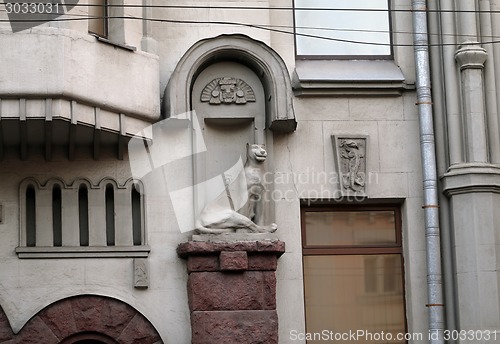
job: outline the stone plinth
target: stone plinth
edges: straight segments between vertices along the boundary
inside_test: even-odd
[[[191,314],[192,344],[231,343],[247,344],[254,343],[278,343],[278,321],[276,309],[276,277],[277,259],[285,252],[285,244],[277,239],[251,240],[247,237],[234,237],[232,241],[220,241],[215,237],[207,236],[205,241],[198,236],[195,240],[180,244],[177,250],[179,257],[187,260],[189,306]],[[224,240],[231,240],[229,236]]]

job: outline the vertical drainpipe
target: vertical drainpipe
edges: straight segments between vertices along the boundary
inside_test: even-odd
[[[420,129],[420,141],[423,176],[424,206],[427,268],[428,310],[430,340],[431,344],[444,344],[443,334],[444,326],[444,310],[442,286],[441,257],[439,219],[437,173],[437,166],[436,162],[431,89],[427,24],[427,13],[426,0],[412,0],[415,60],[416,70],[416,87]]]

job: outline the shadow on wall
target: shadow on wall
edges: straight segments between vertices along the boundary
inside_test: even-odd
[[[110,344],[159,344],[163,343],[157,331],[145,317],[132,307],[122,301],[105,297],[90,295],[82,295],[58,301],[46,307],[33,317],[17,335],[13,333],[7,318],[0,306],[0,343],[19,344],[33,343],[40,344],[75,344],[88,342]]]

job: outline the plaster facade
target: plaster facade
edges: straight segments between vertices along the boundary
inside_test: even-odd
[[[215,128],[207,142],[220,151],[221,164],[231,166],[227,152],[241,151],[249,138],[266,142],[272,182],[273,219],[278,226],[277,237],[287,246],[276,267],[276,310],[279,343],[304,342],[291,340],[291,333],[305,333],[303,255],[301,208],[308,204],[393,204],[401,208],[406,333],[424,335],[420,343],[429,342],[426,285],[426,255],[418,111],[416,106],[415,67],[411,36],[411,2],[391,0],[393,58],[367,61],[295,60],[294,35],[250,26],[293,27],[292,0],[235,1],[170,1],[168,6],[154,7],[151,0],[121,1],[124,19],[114,19],[111,35],[104,41],[88,33],[87,20],[50,22],[13,34],[5,12],[0,12],[0,196],[0,304],[11,330],[9,341],[46,308],[58,302],[83,295],[106,297],[130,306],[154,328],[163,343],[191,344],[192,333],[187,284],[187,263],[175,253],[179,244],[189,241],[194,232],[185,230],[171,190],[174,183],[178,189],[192,186],[196,173],[196,139],[210,131],[210,117],[235,120],[249,106],[244,127]],[[500,202],[498,106],[500,75],[494,65],[499,46],[454,42],[455,48],[445,45],[431,51],[441,194],[443,264],[447,319],[446,329],[500,331],[500,312],[498,274],[499,206]],[[73,211],[72,222],[61,221],[63,233],[73,226],[74,242],[69,247],[51,245],[52,238],[42,238],[27,252],[22,250],[27,206],[26,180],[36,180],[38,191],[58,179],[65,190],[74,190],[74,204],[62,204]],[[76,200],[87,197],[90,229],[97,243],[109,226],[106,209],[115,214],[113,229],[134,228],[133,207],[126,186],[140,179],[141,242],[136,248],[129,239],[96,251],[89,245],[79,245],[75,226],[83,227]],[[248,80],[256,95],[257,103],[223,105],[222,115],[197,97],[209,81],[229,73]],[[331,138],[353,138],[363,143],[364,169],[363,197],[350,198],[339,178],[338,150]],[[456,18],[446,12],[430,15],[430,30],[445,41],[472,21],[498,31],[486,18]],[[46,198],[34,201],[49,227],[54,223],[54,196],[46,192]],[[202,122],[199,133],[187,126],[179,116],[195,109]],[[108,182],[128,194],[107,199],[106,186]],[[142,160],[135,156],[130,141],[153,153]],[[64,17],[87,14],[86,5],[77,5]],[[89,186],[87,196],[77,194],[82,180]],[[472,34],[479,43],[486,27]],[[137,177],[136,165],[150,166]],[[197,86],[197,77],[207,81]],[[222,10],[213,6],[237,7]],[[492,10],[500,6],[491,0]],[[153,334],[151,344],[159,341]]]

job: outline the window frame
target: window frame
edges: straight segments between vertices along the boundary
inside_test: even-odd
[[[301,206],[301,225],[302,249],[303,255],[347,255],[370,254],[403,254],[402,245],[402,227],[400,206],[394,205],[334,205],[311,205],[311,206]],[[305,214],[307,211],[311,212],[335,212],[358,211],[393,211],[395,218],[395,234],[396,242],[392,244],[353,245],[306,245],[306,233]]]
[[[402,244],[402,213],[400,204],[384,204],[380,205],[368,204],[361,204],[351,205],[337,204],[322,204],[302,204],[300,209],[301,217],[302,263],[305,256],[343,256],[356,255],[360,256],[387,255],[398,255],[401,261],[401,278],[402,287],[401,291],[403,300],[403,309],[404,333],[408,331],[407,307],[405,277],[404,254]],[[348,212],[351,211],[394,211],[395,237],[395,244],[347,245],[306,245],[306,229],[305,216],[306,212]],[[305,285],[306,280],[303,278],[304,288],[303,300],[304,306],[305,324],[307,324]],[[305,265],[303,262],[302,267],[302,276],[305,276]],[[407,339],[403,342],[408,343]]]
[[[294,54],[296,60],[394,60],[394,46],[392,8],[392,0],[387,0],[388,23],[389,35],[389,43],[390,55],[312,55],[314,54],[308,55],[298,54],[297,47],[297,31],[296,4],[295,6],[296,0],[292,0],[293,16],[293,23],[294,45]]]

